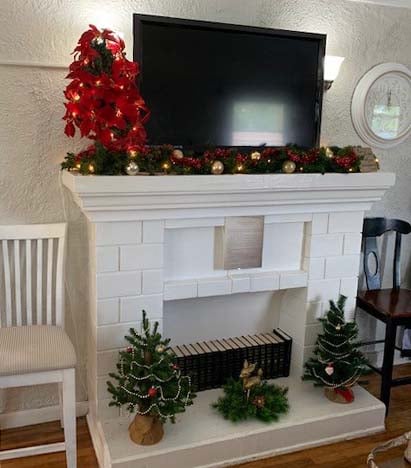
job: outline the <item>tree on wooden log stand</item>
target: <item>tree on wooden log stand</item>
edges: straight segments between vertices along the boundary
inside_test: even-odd
[[[325,317],[319,319],[323,327],[323,333],[318,335],[313,357],[308,360],[305,364],[304,380],[312,380],[315,386],[324,386],[325,395],[331,400],[340,403],[351,403],[354,399],[352,388],[364,374],[369,374],[368,361],[359,349],[361,343],[357,341],[358,329],[356,322],[345,322],[344,309],[346,300],[346,296],[340,295],[338,302],[330,301],[330,308]]]
[[[160,441],[163,436],[163,423],[168,420],[174,423],[176,414],[185,411],[185,407],[192,404],[195,395],[191,393],[191,384],[189,376],[183,376],[175,361],[175,357],[169,346],[170,339],[163,339],[158,330],[158,321],[151,326],[144,310],[143,315],[141,334],[134,329],[130,329],[130,335],[125,337],[130,346],[119,353],[119,361],[117,365],[117,373],[108,374],[116,381],[116,386],[111,382],[107,382],[108,390],[112,395],[110,406],[126,406],[131,413],[137,413],[129,428],[130,437],[135,443],[143,445],[151,445]]]

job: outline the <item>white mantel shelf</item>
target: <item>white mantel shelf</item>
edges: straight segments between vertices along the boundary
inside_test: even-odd
[[[174,468],[219,467],[243,461],[378,432],[384,428],[384,406],[360,387],[354,405],[337,405],[327,401],[320,390],[300,381],[304,363],[312,354],[317,336],[321,329],[317,319],[341,293],[347,297],[345,312],[351,318],[355,310],[364,215],[396,181],[392,173],[340,174],[301,174],[165,176],[86,176],[64,171],[62,175],[63,182],[86,217],[89,246],[89,334],[88,365],[89,427],[101,468],[157,468],[167,465]],[[134,446],[127,437],[127,422],[117,408],[107,407],[110,400],[106,383],[118,359],[118,352],[127,345],[124,338],[131,326],[139,330],[141,309],[158,322],[165,336],[177,344],[264,332],[278,326],[293,338],[290,377],[281,382],[290,387],[291,412],[277,424],[269,425],[254,423],[236,426],[226,422],[212,412],[209,405],[219,391],[200,392],[194,406],[182,416],[183,422],[167,428],[165,440],[151,448]],[[228,218],[236,216],[263,216],[264,226],[261,267],[238,270],[223,270],[215,260],[220,253],[215,243],[217,230],[225,226]]]
[[[284,214],[284,205],[287,205],[286,212],[305,212],[307,204],[314,205],[317,212],[329,212],[329,203],[334,204],[333,211],[347,211],[347,205],[363,211],[368,210],[372,203],[380,199],[385,191],[394,184],[395,174],[382,172],[359,174],[256,174],[250,175],[144,176],[84,176],[77,173],[63,171],[63,182],[72,192],[77,203],[92,221],[107,221],[135,219],[137,211],[140,219],[161,219],[177,217],[202,217],[209,216],[208,210],[212,209],[214,216],[226,211],[227,207],[231,208],[231,215],[239,215],[253,207],[253,214]],[[173,210],[180,210],[179,215]]]

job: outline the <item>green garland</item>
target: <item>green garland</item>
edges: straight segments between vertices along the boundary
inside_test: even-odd
[[[221,397],[211,406],[219,411],[224,418],[234,422],[255,418],[265,422],[270,422],[277,421],[280,415],[288,412],[289,408],[289,403],[287,397],[288,389],[272,384],[268,384],[265,380],[259,385],[252,388],[248,400],[244,392],[242,382],[238,380],[229,379],[223,389],[225,395]]]
[[[343,147],[316,148],[305,150],[292,145],[281,148],[257,148],[246,153],[236,148],[227,149],[223,148],[210,149],[200,154],[192,152],[183,153],[170,145],[151,147],[145,147],[139,151],[134,150],[127,153],[115,153],[96,143],[78,154],[68,153],[61,165],[62,169],[78,171],[82,174],[119,175],[127,173],[127,165],[132,161],[137,164],[140,173],[155,174],[159,173],[189,175],[213,173],[213,163],[220,161],[224,167],[223,174],[258,174],[279,173],[283,172],[283,164],[290,161],[295,164],[295,172],[308,173],[326,173],[330,172],[345,173],[360,172],[361,159],[351,146]]]

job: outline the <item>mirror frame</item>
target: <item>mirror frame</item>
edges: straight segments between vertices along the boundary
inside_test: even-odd
[[[371,87],[376,81],[384,75],[390,73],[395,73],[405,75],[411,82],[411,71],[404,65],[397,63],[384,63],[375,66],[368,71],[359,81],[354,91],[351,104],[351,112],[352,122],[357,133],[363,141],[371,146],[381,148],[391,148],[405,141],[411,135],[411,120],[405,131],[399,137],[392,139],[385,139],[375,134],[369,126],[366,118],[365,111],[366,98]]]

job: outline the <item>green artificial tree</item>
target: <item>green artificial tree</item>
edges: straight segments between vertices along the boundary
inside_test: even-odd
[[[169,346],[170,339],[163,339],[158,330],[158,321],[152,328],[144,310],[141,334],[130,328],[130,335],[125,337],[130,345],[126,350],[120,351],[119,361],[117,365],[117,373],[108,374],[118,383],[107,382],[108,390],[112,395],[110,406],[126,406],[131,413],[136,412],[136,418],[129,427],[130,436],[133,441],[140,444],[147,445],[158,442],[162,437],[163,433],[162,424],[167,420],[175,423],[175,415],[185,411],[185,407],[192,404],[195,395],[191,393],[191,386],[190,377],[182,375],[180,370],[175,363],[176,359]]]
[[[323,327],[323,333],[318,335],[313,357],[306,362],[303,379],[313,381],[315,386],[323,386],[326,390],[326,395],[334,401],[345,403],[353,402],[354,396],[351,387],[356,384],[361,377],[369,372],[367,359],[359,349],[361,343],[357,341],[358,329],[356,322],[345,322],[344,309],[346,300],[346,296],[340,295],[338,302],[330,301],[330,309],[324,317],[319,319]]]

